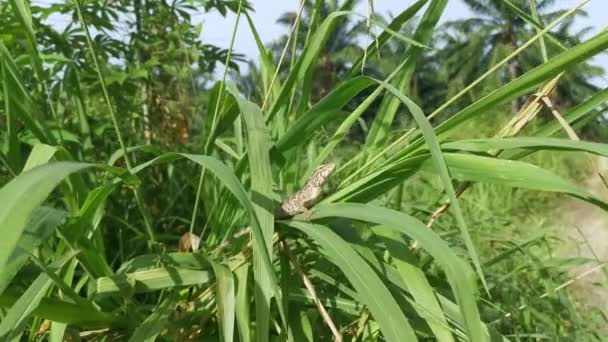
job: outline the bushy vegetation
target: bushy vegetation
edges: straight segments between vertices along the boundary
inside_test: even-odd
[[[0,179],[0,341],[201,341],[310,341],[314,340],[401,341],[601,340],[607,323],[601,312],[578,304],[564,287],[573,277],[568,271],[585,260],[555,256],[559,233],[552,229],[561,199],[570,196],[608,211],[608,204],[576,185],[595,172],[593,156],[608,156],[608,145],[599,143],[607,132],[603,117],[608,90],[596,87],[590,79],[604,72],[587,61],[608,48],[608,31],[586,38],[571,29],[574,19],[584,20],[578,8],[552,11],[551,1],[464,1],[480,17],[438,25],[448,0],[417,0],[390,19],[373,15],[373,1],[361,2],[372,15],[362,17],[354,11],[357,1],[302,1],[297,11],[279,16],[287,31],[277,42],[264,42],[250,16],[255,1],[61,1],[42,7],[20,0],[0,1],[1,130]],[[215,10],[236,15],[230,27],[247,26],[262,55],[243,72],[238,65],[246,59],[232,41],[226,49],[207,44],[193,15]],[[321,201],[308,213],[275,220],[273,209],[283,198],[301,188],[316,167],[330,161],[337,165]],[[361,48],[362,36],[370,45]]]

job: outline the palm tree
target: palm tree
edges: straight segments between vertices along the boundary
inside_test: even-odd
[[[441,69],[445,79],[449,81],[448,96],[477,79],[480,75],[532,37],[537,31],[501,0],[464,0],[465,4],[475,13],[477,17],[449,22],[444,25],[440,39],[444,47],[436,56],[443,61]],[[556,100],[560,105],[569,106],[580,102],[599,89],[587,81],[591,78],[602,74],[602,69],[583,63],[563,77],[556,92]],[[540,48],[538,44],[525,50],[507,64],[484,83],[482,92],[495,88],[520,76],[523,72],[543,63]],[[572,24],[576,17],[586,15],[583,11],[578,11],[575,15],[562,22],[554,35],[566,48],[580,43],[588,28],[572,34]],[[554,0],[538,0],[537,5],[541,22],[549,22],[561,15],[563,11],[548,12]],[[547,39],[547,53],[550,58],[564,50]],[[510,1],[524,12],[530,13],[529,1],[525,0]],[[521,103],[515,100],[512,105],[513,112],[517,112]]]

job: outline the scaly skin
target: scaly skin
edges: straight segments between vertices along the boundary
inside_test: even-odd
[[[323,187],[332,173],[335,171],[336,166],[333,162],[328,164],[323,164],[317,167],[302,189],[292,194],[277,207],[274,214],[276,218],[288,218],[303,213],[308,213],[310,208],[321,198],[323,191]]]

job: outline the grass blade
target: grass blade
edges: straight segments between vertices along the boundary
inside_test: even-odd
[[[54,231],[69,214],[64,211],[55,209],[48,207],[40,207],[35,210],[29,219],[25,229],[17,244],[17,246],[8,259],[7,263],[0,274],[0,294],[4,293],[13,278],[29,258],[32,252],[48,238],[52,235]]]
[[[322,248],[322,252],[335,263],[346,276],[357,291],[359,299],[366,304],[382,331],[387,341],[417,341],[416,335],[389,291],[373,270],[348,244],[332,231],[324,226],[289,220],[288,225],[303,232],[317,242]]]
[[[16,177],[0,189],[0,203],[4,203],[0,208],[0,231],[4,237],[0,241],[0,273],[3,272],[9,256],[13,253],[24,231],[28,219],[31,214],[46,198],[53,189],[65,178],[70,174],[81,170],[90,166],[91,164],[66,162],[60,162],[39,166]]]
[[[274,232],[274,208],[272,182],[272,176],[269,151],[271,147],[269,132],[264,122],[264,116],[259,107],[250,101],[242,99],[234,87],[228,87],[228,91],[233,95],[238,104],[245,123],[247,135],[247,145],[248,157],[251,173],[251,188],[255,213],[258,219],[263,238],[258,245],[265,246],[266,252],[259,251],[254,247],[254,278],[257,283],[255,295],[256,301],[257,338],[259,342],[268,340],[270,317],[270,302],[273,295],[272,287],[279,287],[278,283],[272,285],[268,273],[267,266],[264,262],[262,252],[272,256],[272,239]],[[285,322],[282,306],[282,301],[277,300],[283,321]]]
[[[11,307],[7,312],[0,324],[0,340],[8,340],[14,337],[21,332],[27,322],[26,321],[32,314],[39,305],[43,298],[47,296],[47,292],[53,284],[53,282],[47,273],[41,273],[25,292]],[[75,255],[69,253],[52,263],[50,268],[55,269],[59,269]]]
[[[217,282],[216,290],[217,306],[217,316],[222,333],[222,341],[227,342],[232,342],[234,339],[234,326],[236,305],[235,302],[235,280],[232,272],[227,266],[214,262],[212,263]]]
[[[153,342],[160,333],[164,326],[169,323],[169,318],[176,306],[177,302],[174,296],[167,296],[160,305],[156,306],[153,312],[142,323],[134,332],[132,336],[130,337],[129,342]]]
[[[452,251],[450,247],[434,232],[426,227],[422,222],[406,214],[392,210],[367,204],[345,203],[338,204],[322,204],[314,207],[314,212],[311,216],[311,219],[330,217],[338,217],[359,220],[389,227],[419,242],[420,246],[428,252],[438,263],[446,274],[448,280],[463,316],[469,337],[473,341],[485,341],[486,337],[475,300],[476,290],[474,274],[468,265]]]
[[[379,235],[393,258],[394,263],[409,291],[420,309],[417,309],[419,315],[425,319],[433,332],[438,341],[454,341],[453,337],[446,319],[433,289],[423,271],[414,265],[413,260],[413,256],[407,248],[404,248],[407,244],[399,234],[389,228],[380,226],[374,228],[374,232]]]
[[[404,104],[407,106],[421,131],[431,155],[434,166],[440,177],[446,192],[452,204],[451,208],[455,216],[468,252],[484,287],[488,291],[487,285],[476,250],[471,238],[454,189],[448,168],[446,164],[436,135],[430,123],[420,108],[412,101],[388,83],[381,81],[376,81],[390,92]]]

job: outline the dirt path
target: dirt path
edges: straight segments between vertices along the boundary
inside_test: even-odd
[[[608,261],[608,212],[580,200],[572,199],[565,204],[564,225],[566,230],[565,243],[562,250],[565,256],[579,256],[599,260],[573,269],[571,273],[572,277],[581,276],[572,286],[575,295],[584,303],[598,308],[608,315],[608,289],[601,283],[607,281],[600,264]],[[599,176],[595,173],[582,185],[587,191],[604,200],[608,201],[608,191]],[[598,158],[597,168],[605,175],[608,170],[608,158]],[[608,267],[603,267],[604,272],[608,272]]]

